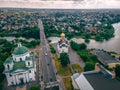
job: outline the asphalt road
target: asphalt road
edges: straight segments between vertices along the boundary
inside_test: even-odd
[[[44,88],[45,90],[48,86],[49,88],[47,89],[52,90],[54,89],[51,89],[55,86],[56,87],[57,82],[56,78],[56,74],[55,74],[52,62],[51,52],[50,54],[49,46],[45,37],[44,30],[44,28],[41,20],[39,20],[38,25],[38,26],[40,29],[40,37],[41,45],[40,43],[41,49],[40,47],[41,53],[41,61],[40,59],[41,62],[42,76],[41,78],[44,84]],[[57,88],[56,90],[58,90]]]

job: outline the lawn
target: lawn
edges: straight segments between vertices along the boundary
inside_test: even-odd
[[[72,74],[69,67],[68,66],[66,67],[62,67],[62,66],[59,60],[58,61],[58,57],[57,54],[53,54],[53,59],[55,60],[55,64],[59,74],[62,76],[71,76]]]
[[[73,69],[76,73],[80,73],[84,71],[83,70],[78,64],[73,64],[71,65]]]
[[[63,78],[63,80],[66,90],[74,90],[72,85],[71,82],[71,78],[70,77],[68,78]]]

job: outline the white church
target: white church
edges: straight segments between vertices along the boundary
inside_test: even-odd
[[[7,58],[4,63],[4,66],[5,68],[3,72],[6,76],[7,82],[8,82],[8,86],[15,85],[19,85],[30,82],[30,81],[34,81],[35,80],[36,64],[36,60],[34,55],[30,55],[30,52],[29,51],[26,47],[22,46],[19,42],[18,47],[15,48],[13,52],[12,57]]]
[[[67,39],[65,38],[65,34],[63,33],[59,36],[61,36],[61,38],[58,42],[57,49],[58,47],[58,52],[61,53],[66,52],[64,53],[68,53],[68,51],[69,45]]]

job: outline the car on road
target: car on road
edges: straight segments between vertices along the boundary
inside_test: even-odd
[[[45,55],[48,55],[46,52]]]

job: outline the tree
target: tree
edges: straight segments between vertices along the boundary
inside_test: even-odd
[[[38,86],[31,86],[29,90],[40,90],[40,87]]]
[[[98,57],[95,55],[91,55],[91,57],[90,57],[94,62],[98,62]]]
[[[84,68],[84,71],[90,71],[94,69],[94,65],[96,65],[92,62],[86,62],[86,64]]]
[[[80,56],[84,62],[87,62],[88,60],[88,56],[86,55],[81,54]]]
[[[96,41],[100,41],[101,37],[99,34],[97,34],[95,39]]]
[[[51,45],[50,49],[52,54],[53,52],[53,54],[56,53],[56,51]]]
[[[85,39],[85,42],[88,43],[91,41],[89,39]]]
[[[88,39],[89,39],[91,35],[88,33],[86,35],[85,33],[85,38]]]
[[[116,65],[115,70],[116,76],[119,77],[120,77],[120,65]]]
[[[69,58],[67,53],[61,53],[60,55],[61,65],[63,66],[67,66],[68,63],[70,63]]]
[[[83,44],[79,44],[79,46],[80,50],[85,49],[87,48],[86,44],[82,43]]]
[[[70,45],[72,49],[77,51],[79,47],[79,45],[73,41],[72,42],[71,40]]]

